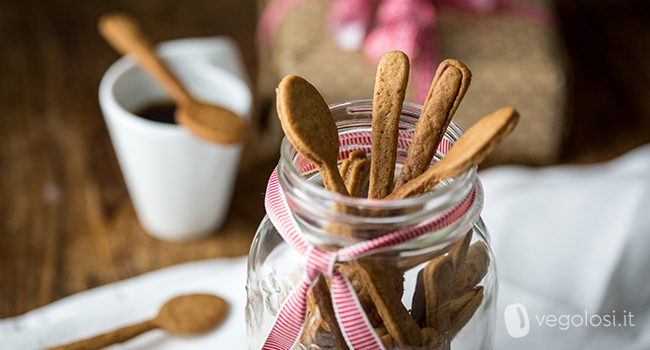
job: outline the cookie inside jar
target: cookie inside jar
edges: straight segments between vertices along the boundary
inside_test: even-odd
[[[260,226],[250,254],[247,315],[250,350],[277,343],[277,333],[289,338],[284,348],[320,349],[492,349],[495,327],[496,273],[487,230],[480,217],[483,195],[475,167],[515,126],[518,116],[513,108],[505,108],[485,117],[465,134],[451,119],[469,84],[471,73],[462,63],[450,59],[441,64],[424,106],[403,101],[409,72],[408,59],[400,52],[390,52],[379,65],[373,99],[352,101],[327,106],[315,87],[300,77],[288,76],[278,88],[278,114],[286,134],[277,171],[271,177],[265,198],[268,216]],[[276,248],[293,254],[273,254]],[[286,323],[299,325],[299,329],[287,328]],[[324,146],[334,138],[339,145]]]

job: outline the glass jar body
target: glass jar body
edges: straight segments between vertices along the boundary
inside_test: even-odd
[[[347,261],[340,262],[335,265],[351,281],[369,320],[386,349],[443,349],[449,346],[455,350],[493,349],[496,314],[497,275],[488,232],[480,217],[482,193],[475,169],[437,186],[431,193],[417,198],[400,201],[375,201],[339,196],[320,188],[318,174],[285,140],[278,169],[278,177],[287,198],[292,202],[291,211],[308,242],[324,250],[333,250],[414,226],[439,215],[458,205],[473,190],[479,192],[466,213],[447,226],[428,232],[412,240]],[[249,350],[260,350],[283,303],[301,280],[307,259],[294,250],[283,239],[267,216],[260,225],[251,246],[248,268],[246,317]],[[308,294],[305,328],[295,349],[347,349],[331,309],[327,277],[319,277]],[[358,136],[370,131],[372,101],[362,100],[330,106],[342,139],[341,154],[343,159],[347,150],[362,149],[369,151],[368,139]],[[408,136],[414,129],[421,107],[405,103],[400,128],[400,139],[406,143],[398,153],[396,173],[405,157],[409,141]],[[453,143],[463,131],[453,124],[445,137]],[[347,227],[344,235],[336,227]],[[385,305],[376,301],[386,297]]]

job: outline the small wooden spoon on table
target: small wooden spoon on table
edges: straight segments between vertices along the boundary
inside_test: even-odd
[[[113,47],[117,51],[122,54],[132,53],[136,56],[139,65],[158,81],[179,107],[175,114],[175,121],[186,127],[195,135],[208,141],[224,144],[230,144],[242,141],[246,128],[246,123],[238,116],[231,111],[220,107],[196,101],[184,88],[178,80],[155,53],[151,44],[141,31],[136,21],[128,15],[117,13],[110,13],[101,17],[98,24],[100,33]]]
[[[199,334],[210,330],[219,325],[228,313],[228,303],[218,296],[205,294],[192,294],[177,297],[170,300],[161,307],[159,313],[155,318],[135,325],[129,326],[104,334],[65,345],[55,347],[46,350],[98,350],[117,343],[122,343],[148,331],[159,328],[170,334],[183,335]]]
[[[300,154],[314,164],[319,170],[326,189],[345,195],[349,195],[338,168],[338,157],[339,149],[338,130],[326,103],[315,87],[303,78],[295,75],[288,75],[281,81],[276,90],[277,96],[277,111],[284,132],[287,138]]]
[[[504,107],[489,115],[484,117],[468,129],[456,142],[445,156],[423,173],[396,190],[384,199],[401,199],[419,195],[428,191],[439,182],[447,178],[452,178],[459,175],[474,166],[479,164],[514,128],[519,118],[518,112],[511,107]]]

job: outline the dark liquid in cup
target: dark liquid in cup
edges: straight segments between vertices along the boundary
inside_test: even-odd
[[[175,123],[174,119],[174,115],[176,108],[175,104],[169,102],[160,103],[151,105],[144,108],[137,113],[136,114],[143,118],[154,121],[159,122],[173,124]]]

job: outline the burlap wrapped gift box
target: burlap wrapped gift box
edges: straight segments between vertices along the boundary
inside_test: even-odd
[[[508,13],[481,15],[466,10],[438,7],[438,34],[443,58],[454,58],[466,64],[473,73],[472,85],[453,119],[465,129],[482,117],[503,106],[513,106],[521,113],[521,119],[513,134],[486,160],[486,164],[516,163],[536,165],[552,164],[558,160],[568,125],[567,102],[568,83],[564,51],[553,25],[543,24]],[[308,1],[294,7],[284,15],[275,35],[261,52],[258,96],[269,114],[269,123],[275,123],[274,89],[285,75],[293,74],[302,76],[317,87],[328,103],[372,97],[376,64],[368,60],[362,52],[345,52],[340,50],[325,31],[325,23],[330,1]],[[264,7],[269,0],[261,0],[259,6]]]

